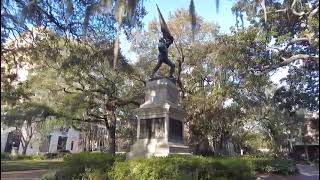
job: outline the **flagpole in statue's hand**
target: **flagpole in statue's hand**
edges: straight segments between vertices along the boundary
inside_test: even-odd
[[[169,36],[173,37],[170,33],[169,29],[163,17],[157,4],[156,4],[159,15],[159,18],[161,30],[162,33],[164,38],[169,38],[166,36],[168,36],[171,37]],[[178,52],[180,55],[181,57],[182,55],[174,39],[173,40],[173,44],[174,42],[176,49],[177,47]]]

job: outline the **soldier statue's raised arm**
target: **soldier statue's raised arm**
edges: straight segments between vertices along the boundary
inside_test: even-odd
[[[158,45],[158,49],[159,53],[158,56],[158,60],[157,64],[153,70],[153,71],[150,77],[151,79],[154,78],[155,73],[158,71],[162,64],[163,63],[167,64],[170,68],[170,71],[169,78],[173,78],[173,75],[175,68],[174,62],[173,64],[172,61],[169,60],[168,55],[168,49],[171,44],[172,44],[174,39],[173,38],[171,35],[166,35],[168,36],[162,36],[164,37],[160,38]]]

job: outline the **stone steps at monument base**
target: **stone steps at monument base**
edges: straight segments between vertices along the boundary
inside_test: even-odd
[[[186,146],[169,146],[169,150],[170,154],[190,154],[190,151],[188,147]]]
[[[188,155],[192,155],[190,152],[189,147],[184,145],[183,142],[167,142],[163,139],[139,139],[130,147],[130,151],[127,155],[127,159],[129,159],[138,157],[142,157],[163,156],[167,156],[170,154]]]

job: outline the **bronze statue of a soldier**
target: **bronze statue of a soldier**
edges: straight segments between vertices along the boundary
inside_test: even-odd
[[[170,71],[169,78],[172,78],[173,80],[173,75],[175,67],[174,63],[171,62],[168,57],[168,49],[171,44],[172,44],[174,39],[173,38],[170,34],[169,36],[165,36],[161,38],[160,39],[158,45],[158,49],[159,53],[158,56],[158,60],[157,64],[154,68],[152,73],[150,77],[151,79],[154,78],[155,73],[158,71],[162,64],[163,63],[167,64],[170,68]]]
[[[150,77],[150,79],[153,79],[156,72],[158,71],[162,64],[163,63],[167,64],[170,68],[170,72],[169,77],[170,79],[174,80],[173,74],[174,72],[175,67],[174,63],[171,62],[168,57],[168,50],[169,46],[173,43],[174,39],[172,35],[171,35],[167,25],[162,15],[158,6],[157,5],[157,9],[159,14],[159,18],[160,26],[162,34],[162,38],[160,38],[158,45],[158,49],[159,53],[158,56],[158,60],[157,64],[154,68],[152,73]]]

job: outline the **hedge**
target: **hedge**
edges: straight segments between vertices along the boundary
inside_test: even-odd
[[[297,173],[298,172],[294,162],[293,160],[283,159],[279,159],[261,158],[248,158],[252,161],[253,165],[254,163],[255,171],[262,173],[269,173],[283,175],[293,175]]]
[[[14,156],[13,156],[9,153],[1,153],[1,160],[43,160],[46,158],[42,155],[24,155],[18,154]]]
[[[247,180],[254,179],[255,172],[266,173],[274,173],[284,175],[294,174],[296,171],[293,161],[287,160],[264,158],[240,157],[227,157],[223,158],[195,156],[180,156],[176,155],[167,157],[155,157],[147,159],[136,159],[125,161],[125,157],[122,155],[115,155],[104,153],[94,153],[84,152],[82,153],[72,154],[64,156],[64,164],[61,169],[55,172],[51,172],[43,179],[81,179],[98,180],[102,179],[119,180],[138,180],[142,179],[159,180],[212,180],[210,179],[220,180],[224,179],[231,180]]]
[[[138,180],[139,179],[162,180],[180,180],[191,179],[189,180],[198,179],[212,179],[245,180],[249,180],[254,178],[254,167],[251,162],[245,159],[222,159],[206,158],[198,156],[171,156],[167,157],[156,157],[148,159],[139,159],[122,162],[116,162],[112,168],[110,172],[107,172],[109,179]]]
[[[67,155],[63,158],[64,162],[62,168],[56,172],[56,178],[59,179],[80,179],[86,177],[88,174],[93,173],[98,174],[98,172],[104,173],[105,172],[110,170],[114,163],[114,162],[119,161],[124,161],[126,157],[119,155],[115,155],[104,153],[97,153],[83,152],[81,153],[71,154]]]

